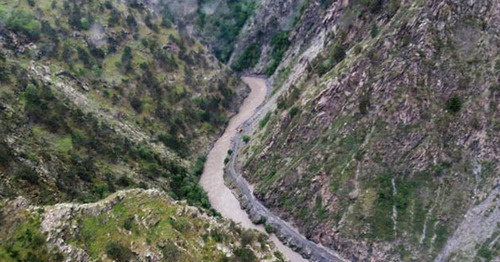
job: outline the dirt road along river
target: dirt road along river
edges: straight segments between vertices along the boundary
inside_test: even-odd
[[[250,87],[251,91],[247,98],[244,101],[238,113],[230,120],[229,124],[224,133],[216,142],[207,157],[203,173],[201,177],[200,183],[207,193],[210,202],[213,208],[219,212],[223,217],[229,218],[236,222],[242,223],[242,227],[256,229],[265,233],[264,226],[253,224],[247,213],[241,206],[237,198],[226,185],[224,181],[224,160],[228,155],[228,150],[237,148],[241,139],[238,129],[251,118],[254,119],[257,112],[257,108],[263,104],[269,91],[265,79],[254,77],[243,77],[242,80]],[[247,200],[253,209],[260,214],[264,215],[268,218],[269,222],[273,222],[273,226],[277,226],[282,234],[293,241],[304,249],[310,250],[311,256],[316,261],[341,261],[334,252],[312,242],[308,240],[292,227],[278,217],[274,215],[266,208],[254,197],[248,184],[242,177],[237,174],[234,167],[234,162],[237,155],[234,151],[228,170],[235,181],[235,184]],[[295,262],[307,261],[302,256],[285,245],[273,234],[270,237],[277,247],[290,261]]]

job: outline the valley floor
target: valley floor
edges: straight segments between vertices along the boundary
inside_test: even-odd
[[[241,79],[250,87],[251,92],[245,100],[238,113],[231,120],[225,132],[215,144],[208,156],[200,183],[207,192],[211,205],[223,216],[240,223],[245,227],[259,230],[265,232],[265,227],[261,225],[256,225],[251,221],[258,221],[261,217],[265,218],[267,225],[276,229],[281,241],[274,235],[270,237],[281,252],[291,261],[306,261],[297,251],[315,261],[341,261],[336,253],[318,245],[308,240],[295,229],[278,217],[274,215],[254,197],[249,184],[235,171],[234,163],[241,138],[242,128],[250,125],[256,119],[255,115],[263,113],[258,109],[264,102],[268,93],[268,89],[265,79],[254,77],[245,77]],[[226,185],[224,178],[224,166],[230,160],[228,171],[231,180],[233,180],[237,191],[241,193],[242,206],[233,192]],[[293,247],[295,251],[284,245],[282,241]],[[244,206],[249,211],[250,215],[241,207]]]

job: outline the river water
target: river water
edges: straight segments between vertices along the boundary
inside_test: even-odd
[[[257,77],[243,77],[242,80],[250,87],[251,91],[247,98],[244,101],[238,113],[230,121],[223,135],[217,141],[207,157],[203,173],[201,177],[200,183],[207,193],[210,202],[213,208],[219,212],[222,216],[239,223],[246,228],[256,229],[265,233],[264,226],[253,224],[249,218],[245,210],[242,209],[238,200],[228,187],[225,185],[223,177],[224,171],[224,160],[227,156],[231,146],[231,142],[237,133],[237,128],[253,115],[258,107],[266,100],[267,88],[265,80]],[[275,235],[271,235],[270,238],[281,252],[292,262],[307,261],[302,256],[280,242]]]

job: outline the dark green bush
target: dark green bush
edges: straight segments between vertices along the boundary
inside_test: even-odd
[[[133,96],[130,102],[131,107],[138,113],[142,113],[143,107],[143,103],[141,99],[136,96]]]
[[[134,217],[129,217],[126,219],[125,220],[123,225],[124,229],[131,231],[130,230],[132,229],[132,225],[133,223]]]
[[[110,27],[114,27],[120,24],[120,14],[118,10],[114,9],[112,9],[110,16],[108,19],[108,26]]]
[[[237,257],[239,262],[254,262],[258,261],[258,260],[253,251],[247,248],[237,248],[234,252],[235,256]]]
[[[1,142],[0,143],[0,165],[6,165],[11,161],[12,157],[10,149],[5,143]]]
[[[182,254],[178,247],[172,241],[168,240],[162,245],[157,247],[161,250],[163,255],[163,259],[166,261],[179,261],[182,255]]]
[[[255,239],[255,235],[253,231],[246,229],[248,230],[244,230],[241,234],[241,245],[243,246],[247,246],[252,244]]]
[[[266,224],[265,227],[265,231],[269,234],[275,233],[277,232],[276,228],[275,228],[272,226],[268,224]]]
[[[37,185],[39,184],[39,179],[38,175],[36,171],[29,167],[22,166],[17,173],[17,177],[30,183],[30,184]]]
[[[453,95],[448,101],[446,105],[446,109],[453,113],[457,113],[461,110],[462,106],[463,103],[461,98],[459,96],[455,95]]]
[[[346,54],[344,48],[341,44],[336,44],[333,49],[332,56],[335,62],[338,63],[342,61],[345,58]]]
[[[298,98],[300,97],[301,91],[296,86],[292,85],[289,90],[290,90],[288,94],[284,94],[279,97],[277,103],[277,107],[280,109],[286,109],[293,105]]]
[[[211,229],[210,236],[211,238],[218,243],[221,243],[225,241],[226,237],[226,235],[222,232],[217,229],[213,229],[212,231]]]
[[[117,261],[128,261],[133,258],[133,254],[131,250],[127,248],[120,243],[116,242],[108,242],[106,245],[105,250],[106,248],[106,254],[111,258]]]
[[[174,228],[181,233],[186,232],[191,230],[191,225],[189,221],[186,218],[182,217],[177,219],[176,220],[171,218],[169,221],[169,222],[173,228]]]
[[[401,4],[400,1],[401,0],[390,0],[388,8],[388,13],[389,17],[393,17],[399,9]]]
[[[131,27],[133,27],[137,26],[137,23],[134,16],[131,14],[129,14],[126,18],[126,20],[127,24]]]
[[[41,22],[37,21],[34,15],[28,12],[21,10],[15,10],[7,20],[6,25],[7,29],[23,34],[29,37],[33,41],[38,39],[40,35],[41,29]]]
[[[195,177],[199,177],[202,175],[204,167],[204,165],[206,161],[206,156],[200,156],[195,163],[192,170],[193,175],[197,176]]]
[[[378,34],[378,28],[376,23],[374,22],[372,25],[370,33],[372,38],[375,38]]]
[[[232,64],[232,68],[237,71],[241,71],[245,69],[250,68],[256,65],[258,62],[260,58],[261,49],[259,45],[256,43],[252,43],[239,58],[236,63]]]
[[[10,77],[10,73],[7,67],[8,66],[6,66],[0,62],[0,82],[6,82],[8,81]]]
[[[325,59],[325,57],[321,55],[314,59],[313,63],[316,64],[316,68],[318,75],[322,76],[323,75],[330,71],[333,67],[344,59],[346,55],[345,51],[342,45],[340,44],[335,44],[334,46],[329,49],[328,55]]]
[[[247,135],[244,135],[242,138],[242,140],[246,143],[248,143],[250,139],[251,138]]]
[[[128,187],[133,184],[131,180],[127,177],[125,176],[123,176],[119,178],[116,182],[117,185],[121,187]]]
[[[132,50],[129,46],[126,46],[122,54],[121,60],[121,64],[123,68],[127,73],[131,71],[132,69],[132,61],[133,57]]]
[[[271,50],[272,60],[270,65],[266,68],[265,73],[265,74],[269,76],[273,74],[274,74],[282,59],[284,54],[288,49],[290,44],[290,42],[288,39],[288,31],[283,31],[279,33],[278,33],[271,38]]]
[[[370,106],[370,99],[369,95],[363,95],[360,97],[359,106],[360,113],[364,115],[368,114]]]
[[[291,118],[292,118],[298,114],[299,113],[299,109],[296,107],[292,107],[290,110],[289,114]]]
[[[158,136],[158,140],[162,142],[165,146],[173,150],[179,154],[180,156],[184,157],[188,155],[187,146],[184,140],[171,135],[161,134]]]

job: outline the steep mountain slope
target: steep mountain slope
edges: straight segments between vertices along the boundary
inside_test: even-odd
[[[244,157],[241,162],[246,178],[255,185],[255,194],[268,206],[296,225],[308,237],[340,252],[344,257],[355,260],[371,259],[385,261],[430,261],[435,259],[460,261],[476,259],[490,260],[500,255],[497,241],[500,217],[498,192],[499,174],[499,87],[500,61],[498,57],[500,6],[497,1],[392,1],[308,1],[295,26],[287,32],[286,45],[282,60],[272,78],[276,94],[271,99],[271,112],[263,117],[260,124],[249,137],[248,145],[241,152]],[[270,53],[261,51],[254,72],[266,74]],[[265,19],[256,19],[253,27],[248,26],[247,31],[258,30]],[[270,12],[278,16],[275,9],[265,7],[255,14]],[[261,50],[271,50],[273,45],[271,39]],[[290,1],[283,1],[282,6],[293,6]],[[250,42],[241,39],[243,45],[251,46]]]
[[[264,235],[252,230],[244,230],[233,223],[217,218],[198,182],[209,145],[221,131],[246,92],[236,76],[207,51],[201,43],[176,27],[161,3],[153,1],[90,1],[82,0],[60,1],[20,1],[0,2],[0,261],[86,261],[90,260],[117,261],[137,260],[144,261],[281,261],[282,257]],[[188,202],[176,202],[172,198]]]
[[[0,195],[4,197],[26,196],[38,203],[55,203],[62,200],[94,201],[118,189],[133,186],[165,188],[174,196],[188,199],[190,203],[209,207],[206,198],[197,183],[203,164],[203,156],[209,144],[225,125],[229,111],[238,101],[235,91],[240,82],[196,40],[179,32],[164,13],[153,11],[149,5],[137,2],[85,1],[47,1],[4,1],[0,5],[0,71],[2,87],[0,97],[1,140]]]

